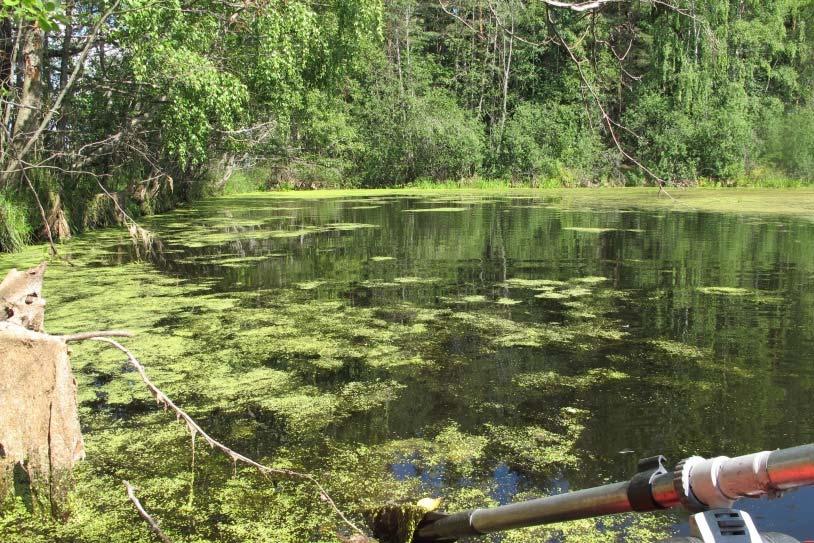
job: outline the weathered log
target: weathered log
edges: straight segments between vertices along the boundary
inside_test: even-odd
[[[76,383],[71,370],[68,348],[64,338],[46,334],[43,327],[45,302],[41,294],[45,262],[39,266],[23,272],[12,270],[0,284],[0,301],[4,310],[0,316],[0,424],[0,501],[11,492],[23,494],[30,507],[57,516],[63,514],[65,497],[71,483],[71,473],[75,463],[84,457],[84,446],[79,423],[76,395]]]

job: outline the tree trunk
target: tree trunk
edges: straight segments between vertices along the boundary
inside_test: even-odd
[[[12,137],[15,142],[15,147],[20,149],[25,145],[26,141],[36,128],[41,114],[43,86],[41,79],[44,37],[44,32],[35,23],[25,28],[22,47],[23,67],[23,81],[20,99],[20,103],[12,132]]]
[[[71,370],[67,345],[61,337],[48,335],[44,331],[44,301],[41,294],[45,263],[23,272],[12,269],[0,285],[0,411],[3,415],[0,419],[0,504],[12,492],[32,510],[59,517],[64,515],[65,498],[71,483],[71,472],[76,462],[84,457],[84,446],[79,424],[76,395],[76,383]]]
[[[11,133],[11,140],[9,144],[12,156],[4,156],[6,164],[3,180],[7,185],[10,180],[20,178],[17,170],[21,168],[22,164],[18,158],[31,135],[36,131],[42,112],[43,97],[42,68],[44,37],[44,31],[34,23],[25,27],[23,31],[21,51],[23,63],[22,82],[20,91],[19,104],[15,109],[16,115]]]

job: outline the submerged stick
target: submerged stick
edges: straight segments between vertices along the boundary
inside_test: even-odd
[[[158,404],[173,411],[179,419],[183,419],[193,437],[199,434],[210,447],[218,450],[230,458],[234,463],[241,462],[253,467],[266,477],[273,475],[308,481],[316,487],[322,500],[326,502],[343,522],[359,534],[364,534],[339,508],[323,486],[313,475],[282,468],[273,468],[262,464],[231,449],[212,437],[202,429],[198,423],[179,407],[162,391],[150,380],[144,367],[129,350],[115,340],[101,336],[84,338],[108,343],[122,352],[127,356],[129,364],[135,369]]]
[[[127,480],[122,480],[123,483],[127,490],[127,495],[129,499],[134,505],[139,515],[148,525],[150,529],[162,543],[173,543],[163,532],[156,521],[151,516],[143,507],[138,498],[136,497],[134,489]]]

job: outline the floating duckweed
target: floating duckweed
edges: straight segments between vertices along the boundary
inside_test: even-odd
[[[553,300],[559,300],[568,299],[570,295],[563,292],[556,292],[550,291],[552,292],[542,292],[534,296],[535,298]]]
[[[404,277],[398,277],[393,279],[393,282],[400,284],[428,284],[435,283],[440,280],[436,278],[424,278],[413,276],[406,276]]]
[[[326,284],[326,281],[314,280],[315,281],[310,281],[295,283],[296,287],[302,290],[311,290],[315,289],[324,284]]]
[[[580,287],[575,287],[562,291],[563,294],[569,297],[573,298],[586,296],[592,294],[592,291],[588,289]]]
[[[283,253],[272,253],[258,256],[237,257],[211,261],[212,263],[221,266],[238,267],[266,260],[273,257],[284,256],[288,256]]]
[[[604,329],[598,329],[600,330],[595,330],[590,333],[590,336],[595,338],[614,341],[619,341],[629,336],[629,333],[621,330]]]
[[[339,394],[341,408],[349,413],[370,411],[381,408],[398,397],[399,392],[405,388],[405,385],[392,381],[387,382],[376,381],[372,382],[352,382],[345,384]]]
[[[338,222],[334,223],[329,223],[324,226],[332,230],[344,231],[348,231],[360,229],[373,228],[379,228],[380,226],[375,224],[359,223],[355,223]]]
[[[572,279],[572,281],[589,284],[595,284],[602,283],[608,281],[608,278],[600,276],[588,276],[582,277]]]
[[[567,314],[570,318],[575,319],[593,319],[598,318],[596,314],[586,310],[570,310]]]
[[[267,237],[276,238],[289,238],[302,237],[307,235],[314,234],[321,230],[316,227],[307,227],[299,229],[295,230],[288,230],[269,232]]]
[[[503,282],[501,286],[510,287],[514,287],[531,289],[544,288],[563,286],[567,284],[567,282],[548,279],[536,279],[514,278],[510,278]]]
[[[519,471],[540,474],[550,473],[554,470],[577,466],[579,461],[575,447],[577,441],[584,427],[579,423],[585,412],[577,410],[573,413],[562,413],[560,424],[564,427],[565,433],[558,433],[536,425],[519,427],[491,424],[486,424],[487,435],[501,458],[506,460],[507,464]]]
[[[518,387],[539,390],[550,390],[559,387],[582,389],[601,384],[608,381],[628,379],[629,375],[623,372],[606,368],[594,368],[582,375],[570,376],[562,375],[552,371],[533,372],[517,374],[513,379],[513,383]]]
[[[659,339],[649,341],[649,344],[657,348],[661,351],[672,356],[688,358],[702,358],[708,355],[708,353],[698,347],[675,341],[663,339]]]
[[[436,207],[434,208],[421,208],[407,209],[402,212],[414,213],[435,212],[458,212],[467,210],[469,208],[463,207]]]
[[[344,208],[329,201],[325,213],[309,213],[301,224],[278,223],[254,230],[252,221],[222,219],[188,222],[167,221],[157,226],[168,245],[184,248],[181,259],[101,268],[86,265],[127,258],[126,233],[110,230],[68,242],[61,249],[78,260],[72,269],[55,260],[47,275],[48,329],[57,332],[126,328],[139,333],[123,342],[144,362],[153,381],[228,445],[277,466],[315,473],[343,509],[358,513],[368,501],[380,503],[423,495],[422,485],[440,485],[449,511],[495,504],[495,469],[505,469],[503,459],[517,470],[548,475],[587,460],[577,445],[586,412],[571,406],[550,417],[557,404],[590,405],[595,386],[626,390],[627,372],[590,367],[599,361],[636,374],[660,400],[693,397],[699,412],[721,395],[720,370],[742,380],[752,377],[745,363],[714,361],[706,350],[675,342],[611,344],[626,336],[607,315],[628,314],[629,305],[617,304],[619,292],[601,287],[607,279],[591,276],[560,281],[516,278],[501,283],[514,295],[494,300],[486,282],[473,282],[466,247],[445,280],[414,277],[390,278],[392,266],[365,265],[341,256],[334,267],[315,277],[302,253],[324,262],[321,250],[341,248],[343,223],[306,227],[307,223],[334,220]],[[216,504],[218,536],[234,541],[332,539],[338,524],[301,483],[282,481],[273,486],[200,447],[196,452],[196,486],[205,478],[206,494],[196,491],[194,507],[189,506],[189,436],[153,404],[134,374],[124,372],[121,354],[89,342],[72,346],[88,459],[79,465],[72,520],[54,531],[80,541],[125,537],[133,528],[132,510],[120,507],[120,476],[135,482],[171,536],[210,538]],[[643,516],[579,522],[506,533],[505,542],[561,540],[600,543],[628,534],[631,541],[652,541]],[[536,250],[509,255],[509,273],[562,276],[583,263],[542,260]],[[486,294],[493,303],[449,309],[436,301],[464,284]],[[269,263],[262,278],[223,268],[284,254],[258,255],[258,250],[290,250],[291,261]],[[526,304],[510,311],[500,306],[519,303],[544,290],[563,296],[559,304]],[[41,246],[3,260],[21,267],[34,264],[47,252]],[[494,393],[470,392],[478,371],[489,378],[499,371]],[[22,505],[0,522],[12,527],[32,525]],[[319,292],[292,282],[329,275],[331,288]],[[653,361],[688,369],[684,379],[653,370]],[[420,267],[404,269],[401,274],[432,275],[442,264],[420,262]],[[378,239],[369,251],[396,254],[410,266],[394,246]],[[193,264],[209,279],[170,276],[191,271],[174,263]],[[247,291],[220,295],[209,293],[241,283]],[[270,238],[316,234],[305,243]],[[217,255],[188,248],[224,244]],[[410,445],[392,435],[426,435]],[[531,371],[548,365],[573,373]],[[752,290],[748,303],[769,300]],[[537,493],[540,478],[522,481]],[[440,286],[407,289],[404,285],[436,283]],[[460,424],[434,422],[462,415]],[[372,256],[370,263],[394,260],[388,256]],[[684,386],[710,394],[682,394]],[[237,227],[231,232],[213,231],[212,226]],[[362,282],[375,269],[384,274]],[[393,458],[408,459],[397,469],[394,464]],[[637,303],[647,290],[632,294]],[[501,424],[485,428],[484,419]],[[188,532],[193,522],[202,533]],[[377,445],[363,444],[372,435]]]
[[[416,529],[426,514],[426,509],[414,504],[388,504],[377,508],[364,511],[364,515],[366,523],[380,543],[411,543]]]
[[[377,280],[366,280],[358,283],[360,287],[369,288],[387,288],[398,287],[402,284],[395,282],[391,281]]]
[[[589,233],[598,234],[606,232],[618,230],[614,228],[587,227],[564,227],[563,230],[568,230],[583,233]]]
[[[754,292],[746,288],[735,287],[710,286],[708,287],[700,287],[696,290],[704,294],[735,296],[746,296],[751,294]]]

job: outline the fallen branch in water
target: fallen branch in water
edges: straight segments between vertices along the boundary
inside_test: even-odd
[[[134,505],[140,517],[148,524],[150,529],[162,543],[173,543],[163,532],[158,524],[143,507],[138,498],[136,497],[134,489],[127,480],[122,480],[123,483],[127,490],[127,495],[129,499]]]
[[[233,450],[216,440],[204,431],[197,422],[171,400],[166,394],[153,384],[147,375],[144,367],[129,350],[115,340],[109,338],[104,335],[80,338],[106,342],[124,353],[127,357],[129,363],[137,372],[158,404],[174,412],[179,419],[183,419],[194,440],[198,433],[211,448],[219,450],[230,458],[233,463],[241,462],[253,467],[266,477],[273,476],[280,476],[308,481],[316,487],[322,500],[326,502],[343,522],[358,534],[364,535],[362,531],[342,512],[320,482],[312,475],[287,469],[268,467],[245,456]],[[83,335],[77,333],[74,338]]]

